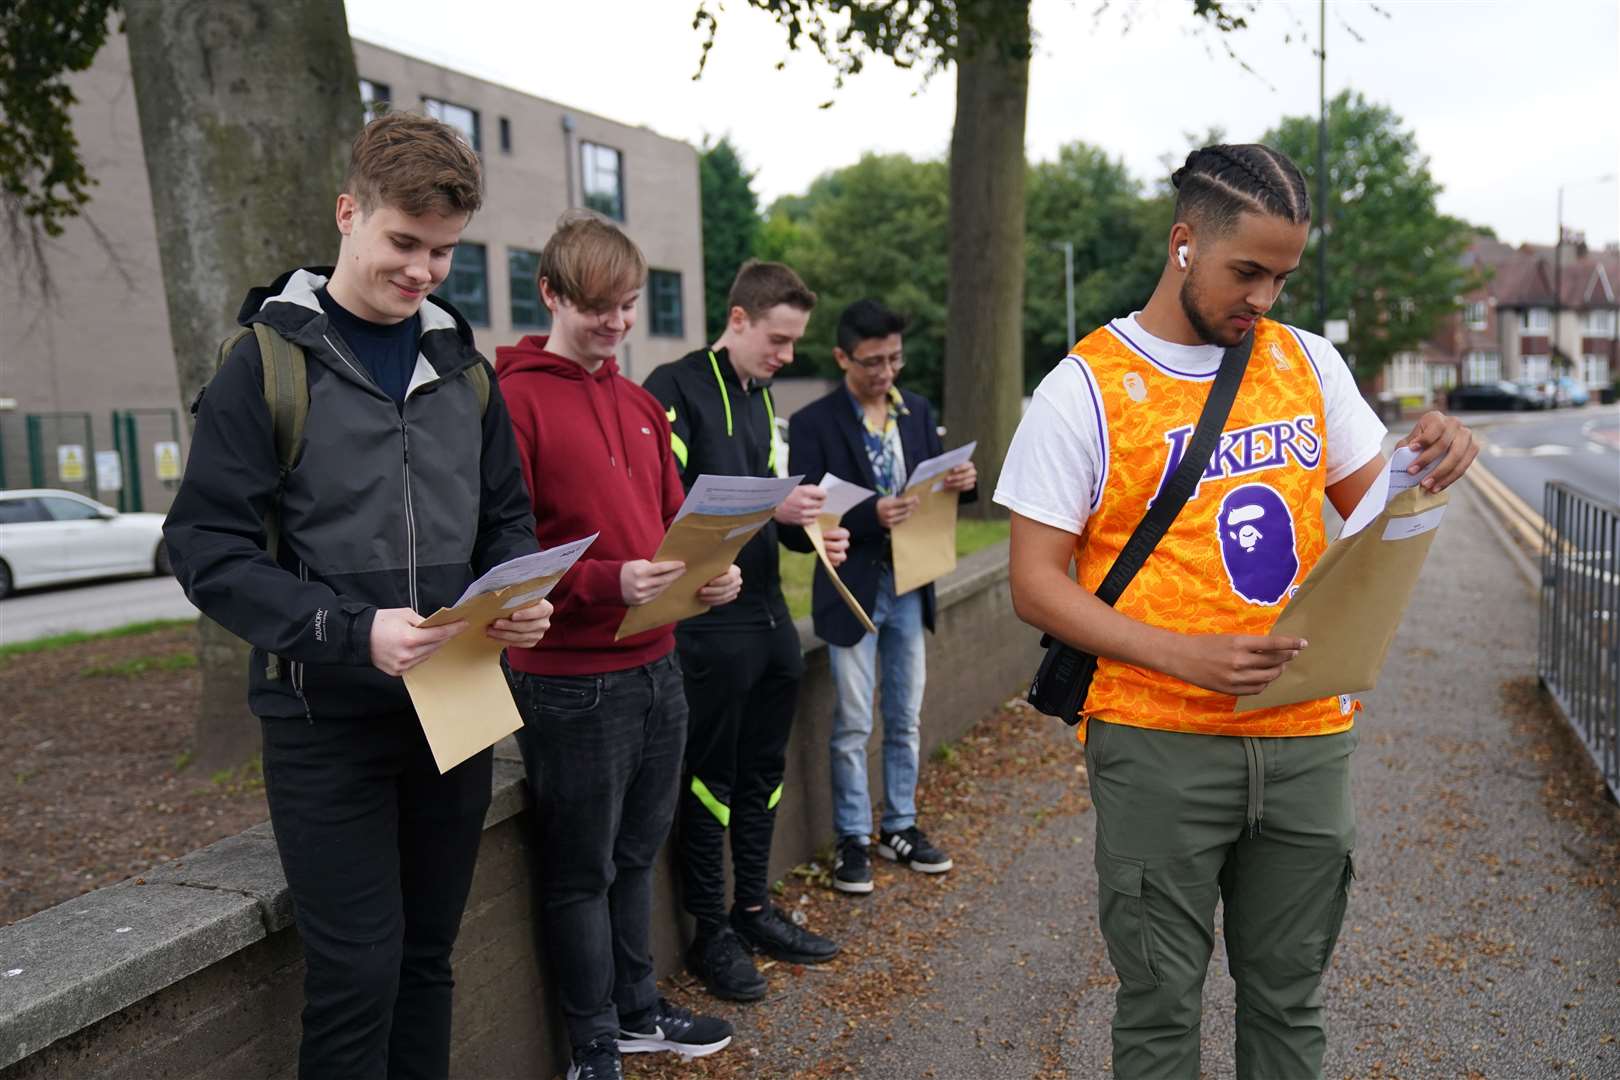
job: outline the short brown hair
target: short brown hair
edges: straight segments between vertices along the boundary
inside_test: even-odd
[[[367,123],[354,139],[343,190],[353,196],[366,214],[385,204],[413,217],[431,211],[447,215],[476,213],[482,202],[482,168],[477,154],[454,128],[440,121],[408,112],[389,112]]]
[[[728,293],[728,309],[741,307],[751,321],[757,320],[772,308],[784,304],[806,312],[812,311],[817,301],[816,295],[791,268],[781,263],[749,259],[739,270]]]
[[[548,281],[553,292],[577,308],[590,312],[603,311],[615,305],[623,294],[642,285],[647,275],[646,259],[637,245],[617,226],[602,215],[588,210],[577,209],[565,212],[559,219],[555,231],[545,245],[538,262],[536,285],[543,279]]]

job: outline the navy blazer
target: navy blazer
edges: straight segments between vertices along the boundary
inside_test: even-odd
[[[828,394],[794,413],[789,422],[789,471],[804,474],[805,483],[818,483],[829,473],[873,490],[877,489],[852,396],[842,382]],[[888,531],[878,523],[875,496],[853,507],[840,522],[851,533],[848,559],[838,568],[841,580],[870,615],[875,605],[881,566],[888,558]],[[817,635],[830,644],[846,647],[856,645],[867,632],[841,599],[817,559],[813,587],[812,619]],[[907,474],[923,461],[944,452],[931,407],[925,397],[900,389],[904,411],[897,420]],[[922,588],[923,624],[932,632],[935,622],[935,589],[932,583]],[[964,503],[977,498],[977,488],[961,493]]]

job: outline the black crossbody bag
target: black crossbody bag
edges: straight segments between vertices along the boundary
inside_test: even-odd
[[[1130,537],[1097,590],[1096,597],[1112,607],[1145,562],[1190,497],[1214,453],[1248,363],[1253,344],[1252,330],[1236,345],[1226,349],[1187,450],[1171,478]],[[1028,690],[1027,701],[1040,712],[1063,719],[1068,725],[1076,725],[1097,668],[1097,657],[1043,634],[1040,645],[1047,650]]]

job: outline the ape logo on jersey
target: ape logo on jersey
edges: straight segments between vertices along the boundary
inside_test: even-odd
[[[1287,506],[1281,495],[1267,484],[1254,483],[1240,486],[1229,493],[1221,505],[1217,526],[1224,566],[1234,592],[1252,604],[1265,606],[1275,605],[1285,596],[1299,569],[1293,522]]]
[[[1223,432],[1209,466],[1201,476],[1191,498],[1196,498],[1203,481],[1244,475],[1285,466],[1291,459],[1297,466],[1307,470],[1314,469],[1321,461],[1322,444],[1314,416],[1307,414],[1288,420],[1268,421],[1237,430]],[[1154,498],[1155,502],[1183,458],[1195,428],[1189,425],[1169,431],[1163,438],[1170,448]]]

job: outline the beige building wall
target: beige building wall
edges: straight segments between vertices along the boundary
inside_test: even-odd
[[[172,354],[152,208],[125,39],[113,33],[92,68],[74,79],[74,126],[88,170],[99,182],[82,217],[47,245],[47,261],[55,292],[48,300],[13,251],[0,252],[0,456],[5,487],[30,485],[25,416],[86,412],[92,422],[87,440],[80,419],[38,422],[44,484],[77,488],[116,504],[117,494],[63,482],[57,472],[56,443],[73,442],[100,450],[112,449],[111,410],[173,410],[160,416],[142,416],[139,429],[144,509],[164,510],[171,494],[156,478],[150,443],[170,439],[170,415],[180,417],[180,442],[188,441]],[[679,274],[683,316],[679,334],[654,335],[649,295],[619,360],[634,379],[704,343],[701,223],[697,151],[686,143],[544,100],[361,41],[354,42],[360,77],[388,85],[395,107],[421,111],[424,96],[478,110],[486,175],[486,205],[469,226],[463,241],[484,245],[488,318],[474,329],[485,356],[535,328],[512,326],[509,250],[540,251],[572,194],[576,205],[582,201],[580,145],[587,140],[621,152],[626,231],[643,247],[652,268]],[[499,121],[505,117],[510,130],[510,150],[501,150]],[[571,117],[574,131],[565,144],[564,115]]]

